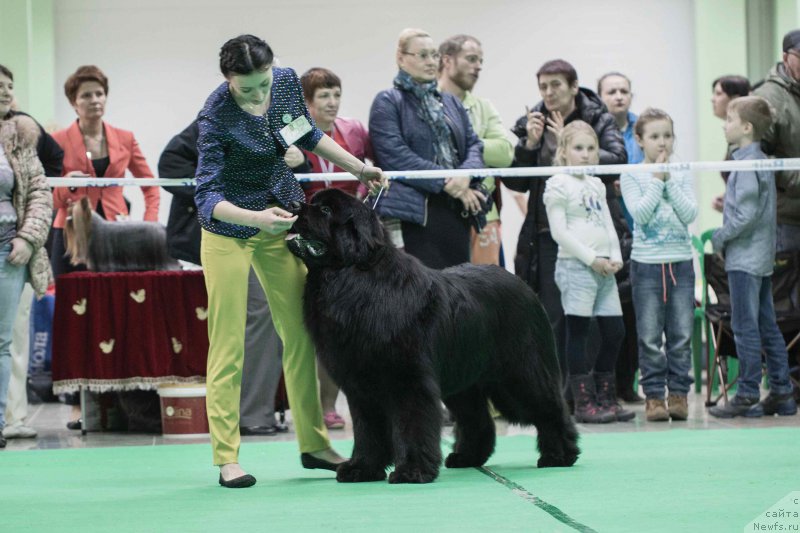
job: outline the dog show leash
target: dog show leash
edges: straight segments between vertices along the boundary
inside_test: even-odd
[[[374,210],[378,203],[385,188],[386,187],[382,186],[381,187],[377,194],[374,202],[371,207],[372,210]],[[361,203],[366,203],[367,201],[371,196],[371,194],[368,194]]]

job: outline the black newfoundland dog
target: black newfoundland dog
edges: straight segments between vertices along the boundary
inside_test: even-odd
[[[494,451],[495,431],[488,400],[512,423],[537,426],[540,467],[571,466],[579,456],[578,436],[562,398],[553,334],[543,308],[532,290],[522,280],[498,267],[467,264],[438,271],[425,267],[415,258],[394,248],[374,211],[350,195],[331,188],[315,195],[310,204],[301,205],[288,248],[308,266],[304,306],[305,319],[321,361],[347,397],[354,424],[354,448],[352,458],[338,467],[337,480],[344,483],[385,480],[387,467],[395,464],[389,483],[429,483],[437,477],[442,457],[440,439],[443,420],[439,401],[443,401],[455,419],[456,442],[444,465],[449,468],[480,467]]]

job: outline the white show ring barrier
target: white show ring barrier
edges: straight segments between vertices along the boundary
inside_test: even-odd
[[[384,174],[390,179],[438,179],[452,177],[497,177],[504,178],[549,177],[558,173],[600,175],[642,172],[677,172],[764,170],[780,171],[789,170],[800,170],[800,158],[752,160],[689,162],[653,164],[532,167],[438,170],[414,171],[389,171]],[[82,178],[48,177],[48,186],[55,187],[160,186],[165,187],[194,185],[194,179],[124,178],[102,178],[88,177]],[[348,173],[326,173],[324,174],[297,174],[296,178],[302,182],[333,180],[340,181],[349,181],[358,179]]]

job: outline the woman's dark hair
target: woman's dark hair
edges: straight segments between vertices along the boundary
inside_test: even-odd
[[[249,34],[245,34],[229,40],[220,48],[220,70],[226,78],[234,74],[247,75],[255,71],[266,69],[272,64],[274,56],[272,49],[264,40]]]
[[[85,65],[79,67],[66,81],[64,85],[65,94],[71,104],[75,104],[80,85],[85,82],[96,82],[102,86],[106,95],[108,95],[109,89],[108,79],[102,71],[97,66],[91,65]]]
[[[13,81],[13,75],[11,71],[9,69],[2,65],[0,65],[0,74],[1,74],[7,77]]]
[[[329,69],[318,67],[314,67],[305,72],[300,78],[300,81],[305,100],[309,102],[313,101],[314,96],[317,89],[332,89],[337,88],[341,89],[341,81],[339,77]]]
[[[751,85],[748,79],[742,76],[736,75],[726,75],[715,79],[712,84],[712,89],[713,91],[718,83],[719,83],[722,90],[729,98],[735,98],[749,95],[752,89]]]
[[[540,67],[536,74],[537,78],[537,82],[541,75],[560,75],[564,76],[568,85],[572,86],[578,81],[577,73],[574,67],[567,61],[560,59],[556,59],[547,62]]]

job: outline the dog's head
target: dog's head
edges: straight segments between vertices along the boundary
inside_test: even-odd
[[[388,236],[374,211],[354,197],[338,189],[326,189],[314,195],[309,204],[301,204],[297,212],[299,216],[293,227],[288,245],[290,251],[305,262],[308,267],[339,267],[355,265],[365,268],[372,264],[382,253],[389,242]]]
[[[68,209],[68,215],[64,230],[65,246],[67,254],[70,256],[70,261],[71,265],[87,264],[89,259],[89,244],[92,232],[92,220],[93,212],[88,197],[84,196],[77,202],[71,204]]]

